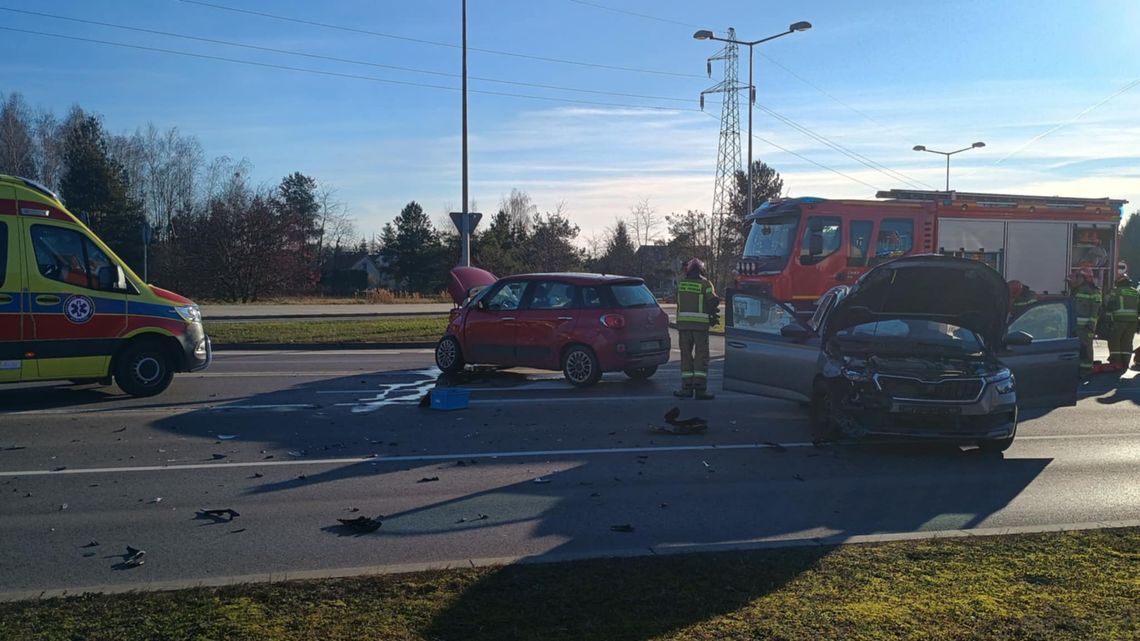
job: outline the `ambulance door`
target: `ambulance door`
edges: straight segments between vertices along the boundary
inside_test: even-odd
[[[32,334],[25,344],[26,352],[33,353],[37,366],[37,377],[41,379],[82,379],[108,376],[111,356],[120,343],[127,327],[125,278],[121,269],[77,226],[37,217],[33,215],[21,215],[23,226],[22,236],[27,245],[25,264],[28,286],[28,313]],[[33,212],[35,205],[30,205],[21,214]]]
[[[0,383],[20,381],[23,358],[23,343],[21,303],[22,278],[19,227],[16,212],[15,189],[7,186],[0,186]]]

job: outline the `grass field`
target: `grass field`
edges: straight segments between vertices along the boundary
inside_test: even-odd
[[[1001,641],[1012,640],[1140,639],[1140,529],[1119,530],[919,541],[831,548],[802,548],[708,555],[669,556],[445,571],[418,574],[46,600],[0,604],[0,639],[152,641],[170,639],[302,640],[357,641],[371,639],[482,641],[491,639],[603,641],[762,639],[879,641],[888,639]]]
[[[357,343],[426,342],[438,340],[447,325],[447,316],[419,316],[415,317],[385,317],[369,319],[339,320],[302,320],[268,321],[218,322],[206,321],[205,328],[215,345],[268,343],[316,343],[320,344]]]

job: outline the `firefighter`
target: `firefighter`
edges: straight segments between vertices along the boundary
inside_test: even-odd
[[[1035,293],[1027,286],[1020,281],[1014,280],[1008,283],[1010,295],[1010,304],[1011,320],[1020,316],[1027,309],[1038,302]]]
[[[1118,266],[1118,273],[1115,285],[1106,300],[1107,314],[1112,323],[1108,340],[1110,353],[1109,362],[1113,371],[1124,371],[1129,363],[1129,358],[1132,353],[1133,337],[1137,330],[1137,323],[1140,316],[1140,293],[1132,284],[1127,273],[1127,265],[1121,261]]]
[[[1076,281],[1072,289],[1072,294],[1075,303],[1081,351],[1080,371],[1082,378],[1086,378],[1093,373],[1094,345],[1096,326],[1102,302],[1102,293],[1095,283],[1095,277],[1091,266],[1085,265],[1080,268],[1074,276]]]
[[[715,396],[707,392],[707,378],[709,358],[709,327],[719,322],[718,309],[719,301],[710,282],[705,276],[705,264],[696,257],[685,265],[685,278],[677,284],[677,324],[681,354],[682,387],[673,395],[684,398],[692,397],[701,400],[711,400]]]

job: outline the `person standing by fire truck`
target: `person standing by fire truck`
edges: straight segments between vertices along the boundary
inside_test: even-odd
[[[675,396],[685,398],[693,397],[699,400],[711,400],[715,396],[707,392],[709,353],[709,328],[719,322],[718,306],[719,300],[710,281],[705,277],[705,264],[695,257],[685,265],[685,278],[677,284],[677,325],[681,354],[682,388],[674,392]]]
[[[1133,347],[1133,338],[1137,330],[1138,317],[1140,317],[1140,293],[1133,285],[1127,274],[1127,264],[1121,261],[1118,266],[1116,282],[1106,300],[1106,313],[1111,319],[1111,328],[1109,333],[1110,367],[1115,371],[1124,371],[1128,366]]]
[[[1094,363],[1094,343],[1096,332],[1096,326],[1102,303],[1102,293],[1095,283],[1095,278],[1091,266],[1083,265],[1074,276],[1076,281],[1071,292],[1075,303],[1077,318],[1078,334],[1080,341],[1080,371],[1082,378],[1086,378],[1092,374]]]

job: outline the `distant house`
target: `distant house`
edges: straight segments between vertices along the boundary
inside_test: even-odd
[[[325,271],[322,275],[322,289],[325,293],[343,295],[380,287],[382,280],[382,273],[372,258],[364,252],[352,252],[335,256],[326,267]]]

